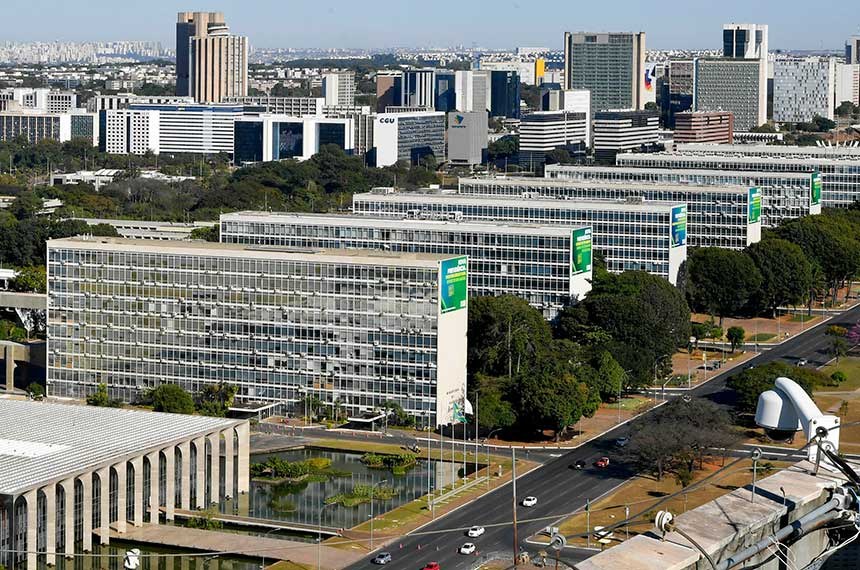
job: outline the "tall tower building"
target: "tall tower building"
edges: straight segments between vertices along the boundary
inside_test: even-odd
[[[191,38],[197,36],[199,29],[204,35],[207,33],[209,24],[225,24],[223,12],[179,12],[177,17],[176,30],[176,88],[175,92],[177,96],[187,96],[191,94],[189,69],[190,71],[189,49]]]
[[[564,86],[565,90],[576,89],[588,89],[591,93],[592,109],[597,110],[642,109],[644,105],[645,60],[645,33],[613,33],[567,32],[564,37],[565,75]]]

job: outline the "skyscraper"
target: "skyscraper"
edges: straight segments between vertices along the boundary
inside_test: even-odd
[[[565,75],[564,89],[587,89],[591,91],[591,101],[593,110],[643,109],[644,105],[645,55],[645,33],[593,33],[583,32],[571,33],[567,32],[564,37]]]
[[[177,17],[176,30],[176,83],[175,92],[177,96],[187,96],[191,95],[189,48],[191,38],[197,36],[197,30],[202,30],[204,34],[208,29],[209,24],[225,24],[223,12],[179,12]]]

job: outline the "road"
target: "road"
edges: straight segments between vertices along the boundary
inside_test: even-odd
[[[512,519],[512,488],[507,484],[389,546],[394,560],[386,566],[386,570],[419,570],[429,561],[437,561],[443,570],[466,569],[477,563],[475,556],[486,554],[512,552],[514,543]],[[516,486],[519,499],[531,495],[538,497],[538,504],[532,508],[517,506],[517,537],[519,546],[534,554],[537,547],[525,543],[526,539],[565,514],[580,510],[588,499],[594,499],[608,492],[635,474],[631,466],[615,463],[608,469],[602,470],[591,467],[582,471],[571,470],[569,466],[581,458],[590,465],[601,455],[612,455],[615,440],[630,430],[630,426],[621,426],[519,478]],[[810,366],[820,366],[828,361],[827,351],[830,341],[824,334],[828,325],[853,326],[860,318],[860,305],[775,347],[764,351],[747,363],[755,366],[782,359],[793,364],[804,357]],[[744,368],[740,367],[716,375],[711,381],[691,390],[665,392],[671,397],[687,394],[698,397],[706,397],[723,405],[732,405],[732,393],[726,386],[726,381]],[[563,558],[572,562],[582,560],[595,553],[584,549],[565,549]],[[467,539],[464,529],[474,525],[483,525],[487,532],[478,539]],[[479,547],[476,555],[465,556],[457,553],[460,544],[471,541]],[[352,566],[353,570],[367,570],[373,567],[369,557]]]

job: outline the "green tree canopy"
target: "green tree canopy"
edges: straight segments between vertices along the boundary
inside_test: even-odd
[[[749,256],[742,252],[715,247],[694,249],[688,257],[688,272],[687,295],[692,307],[719,316],[721,327],[724,316],[736,315],[758,291],[762,283],[762,276]]]

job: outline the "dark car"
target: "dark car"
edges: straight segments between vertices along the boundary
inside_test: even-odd
[[[372,559],[372,564],[384,565],[389,563],[392,561],[392,557],[391,553],[387,552],[382,552]]]
[[[583,460],[579,460],[569,466],[571,469],[580,470],[584,469],[586,466],[586,462]]]

